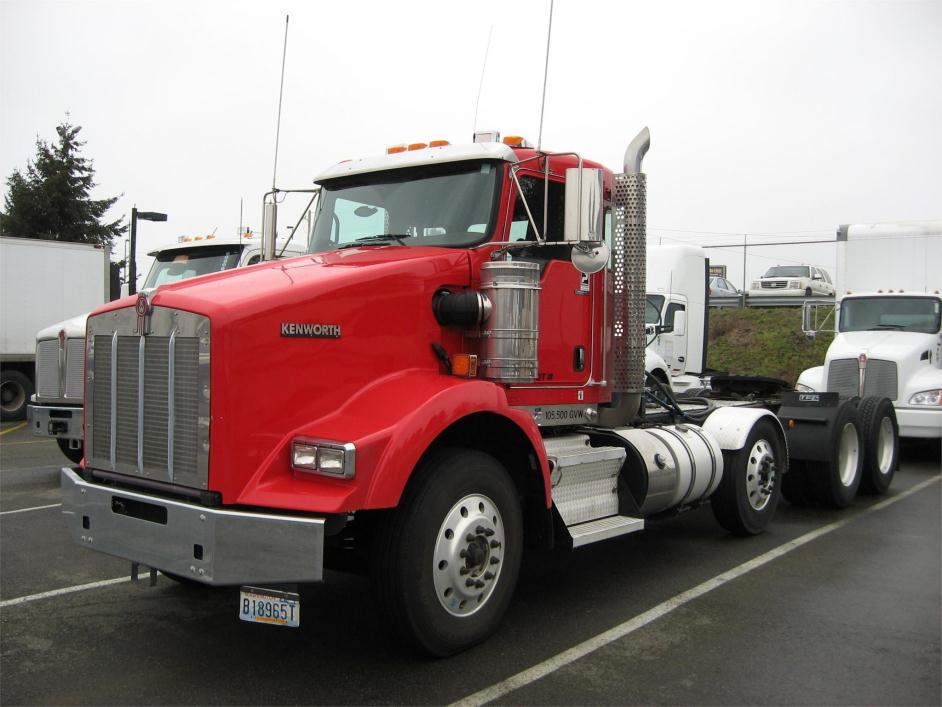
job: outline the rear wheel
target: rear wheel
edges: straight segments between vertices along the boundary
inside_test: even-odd
[[[753,535],[762,532],[773,516],[781,495],[781,473],[785,463],[785,449],[781,434],[775,423],[768,419],[760,419],[753,427],[742,449],[734,451],[724,451],[724,472],[719,487],[710,499],[716,520],[727,530],[738,535]]]
[[[62,453],[74,464],[79,464],[84,456],[84,451],[83,446],[80,442],[79,447],[74,449],[70,448],[70,440],[60,438],[56,438],[56,441]]]
[[[26,419],[27,405],[33,392],[33,386],[28,376],[17,370],[3,370],[0,374],[0,419],[5,421]]]
[[[522,516],[515,485],[501,464],[491,456],[475,450],[448,449],[435,453],[416,470],[415,480],[403,496],[399,507],[378,534],[373,553],[372,581],[380,603],[396,630],[411,646],[436,656],[449,656],[484,640],[495,631],[508,606],[518,577],[522,551]]]
[[[860,419],[860,427],[863,438],[864,457],[860,491],[870,494],[883,494],[889,487],[898,464],[899,450],[898,426],[893,405],[889,399],[872,396],[863,399],[858,408]]]
[[[815,500],[824,505],[836,508],[844,508],[852,502],[860,486],[863,466],[863,449],[861,443],[858,413],[854,402],[846,402],[840,408],[835,418],[829,441],[829,458],[825,461],[806,461],[807,479]]]

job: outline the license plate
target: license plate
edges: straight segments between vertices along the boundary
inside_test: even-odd
[[[298,627],[300,618],[300,599],[298,594],[247,586],[240,589],[240,601],[239,616],[241,620],[281,626]]]

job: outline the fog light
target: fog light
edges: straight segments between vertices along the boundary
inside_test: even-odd
[[[292,441],[291,463],[293,470],[308,473],[320,474],[342,478],[352,478],[355,474],[355,446],[351,443],[343,443],[321,440],[299,438]]]

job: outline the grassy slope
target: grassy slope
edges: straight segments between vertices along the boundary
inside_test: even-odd
[[[782,379],[793,385],[804,369],[822,364],[834,333],[822,332],[812,341],[806,338],[801,330],[801,308],[748,308],[744,309],[711,309],[709,315],[708,367],[733,373],[748,373]]]

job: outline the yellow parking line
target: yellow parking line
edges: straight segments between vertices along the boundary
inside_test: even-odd
[[[16,425],[5,430],[0,431],[0,437],[14,431],[24,428],[29,423],[23,422]]]

